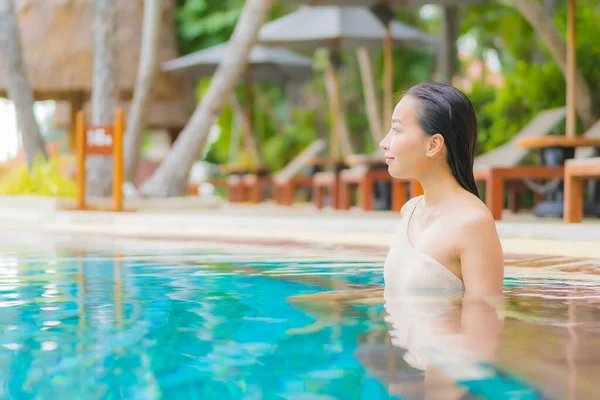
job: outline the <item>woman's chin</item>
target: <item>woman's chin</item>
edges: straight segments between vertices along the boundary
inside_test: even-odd
[[[388,168],[389,175],[396,179],[401,179],[405,180],[407,179],[411,179],[408,175],[402,171],[398,171],[397,169],[393,169],[390,165]]]

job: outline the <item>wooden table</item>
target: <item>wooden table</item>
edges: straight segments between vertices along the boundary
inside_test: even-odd
[[[518,142],[521,147],[532,148],[540,148],[542,149],[547,148],[574,149],[578,147],[600,147],[600,138],[574,137],[573,138],[564,136],[545,136],[545,137],[530,139],[522,139]]]
[[[267,174],[267,170],[263,167],[257,166],[252,166],[244,164],[224,164],[219,167],[219,171],[224,174],[232,175],[236,175],[255,174],[262,175]]]
[[[327,157],[311,157],[306,163],[307,166],[318,168],[322,168],[326,167],[333,166],[337,168],[342,168],[345,166],[345,162],[340,159],[335,159]]]
[[[370,176],[367,181],[372,180],[372,183],[376,185],[376,190],[372,192],[371,200],[367,199],[368,193],[361,193],[364,197],[361,203],[370,205],[374,202],[378,202],[381,208],[399,211],[401,206],[405,203],[406,194],[399,194],[398,191],[403,190],[406,183],[410,183],[410,192],[409,197],[414,197],[423,194],[423,190],[418,181],[414,180],[395,179],[390,176],[388,170],[388,165],[385,159],[385,154],[380,151],[368,154],[353,154],[346,157],[345,160],[346,164],[353,167],[357,167],[361,166],[366,167]],[[346,181],[353,183],[357,183],[350,178]],[[365,211],[371,207],[364,207]],[[396,185],[401,182],[401,187]],[[367,186],[367,182],[362,186]]]
[[[596,155],[600,155],[600,138],[556,136],[545,136],[545,137],[530,139],[522,139],[517,143],[524,148],[538,149],[540,157],[540,164],[548,166],[564,166],[566,160],[574,158],[575,154],[575,149],[579,147],[590,147],[595,148]],[[539,216],[562,216],[563,210],[564,186],[562,182],[557,187],[548,193],[548,201],[539,204],[534,208],[533,213]],[[591,193],[589,197],[588,202],[584,207],[584,214],[592,216],[600,216],[600,191],[597,184],[595,193]]]
[[[350,166],[356,166],[363,165],[372,167],[375,166],[385,166],[387,169],[387,165],[385,161],[385,155],[381,153],[377,153],[373,154],[354,154],[350,155],[345,158],[346,163]]]

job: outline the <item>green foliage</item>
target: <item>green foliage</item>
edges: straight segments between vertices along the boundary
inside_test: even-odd
[[[0,181],[0,195],[34,195],[45,196],[68,197],[75,197],[77,189],[74,181],[64,176],[61,167],[60,159],[56,158],[46,161],[41,157],[35,160],[30,171],[25,164],[16,166],[10,171],[5,174]]]
[[[540,111],[565,105],[565,80],[554,60],[526,20],[510,2],[483,3],[461,8],[461,34],[474,39],[475,47],[473,57],[482,59],[491,52],[497,54],[505,84],[500,89],[476,81],[468,94],[477,111],[479,126],[479,151],[487,151],[509,140]],[[283,166],[316,137],[329,137],[330,116],[322,72],[326,54],[317,52],[315,56],[315,77],[303,85],[302,100],[292,106],[287,99],[284,85],[256,84],[254,88],[254,106],[252,122],[266,168],[276,171]],[[244,5],[244,0],[178,0],[177,27],[181,55],[228,41]],[[577,0],[577,30],[578,66],[593,91],[595,105],[600,103],[600,43],[595,36],[600,13],[597,0]],[[342,89],[342,97],[350,131],[359,150],[370,151],[374,149],[370,134],[355,51],[343,51],[343,65],[339,72]],[[394,52],[394,92],[400,94],[413,84],[430,80],[437,66],[434,49],[420,48],[416,49],[399,49]],[[231,108],[227,103],[217,122],[220,133],[203,158],[212,163],[223,164],[229,161],[232,133],[232,129],[237,129]],[[396,13],[398,20],[436,36],[440,25],[439,14],[434,13],[425,19],[416,8]],[[371,51],[379,99],[382,95],[383,61],[381,51]],[[564,34],[566,27],[566,2],[556,2],[553,18],[556,25]],[[297,8],[292,2],[283,0],[275,2],[269,19],[277,18]],[[208,86],[208,79],[198,85],[198,98],[202,97]],[[238,162],[248,161],[249,156],[242,149]],[[240,100],[245,99],[242,87],[236,89]],[[558,126],[556,132],[561,132],[565,126]]]
[[[564,106],[565,102],[565,83],[561,72],[554,62],[547,62],[536,66],[519,60],[511,74],[506,76],[504,86],[500,88],[490,88],[481,83],[477,83],[469,94],[477,113],[479,125],[479,140],[480,150],[487,151],[509,140],[538,113],[546,109]]]
[[[278,121],[271,121],[261,113],[255,113],[255,122],[262,118],[264,127],[263,133],[256,128],[255,133],[259,140],[259,150],[266,168],[271,171],[276,171],[283,167],[316,138],[314,127],[315,110],[297,108],[288,111],[292,114],[287,123],[275,111],[273,115]],[[217,122],[220,136],[213,142],[208,150],[204,160],[216,164],[228,164],[232,133],[232,129],[242,129],[234,124],[234,116],[230,107],[226,107]],[[243,164],[251,164],[250,155],[242,148],[240,152],[240,159],[236,161]],[[280,130],[275,130],[274,123],[278,126]],[[261,124],[254,123],[255,128]]]
[[[317,138],[313,127],[315,115],[315,110],[294,109],[292,112],[292,117],[290,122],[284,125],[282,131],[266,140],[261,149],[264,159],[265,166],[272,171],[276,171],[282,168],[313,141]]]
[[[533,33],[529,25],[514,7],[501,4],[488,4],[466,8],[463,28],[470,33],[474,33],[480,46],[476,53],[481,55],[487,50],[495,50],[499,53],[505,84],[500,88],[489,87],[480,82],[475,84],[473,88],[468,94],[476,109],[479,123],[479,151],[487,151],[509,140],[540,111],[566,105],[566,91],[564,75],[541,41]],[[600,104],[600,71],[597,67],[600,63],[600,45],[595,36],[597,22],[600,17],[600,7],[587,0],[583,0],[577,3],[577,39],[578,67],[591,87],[596,105]],[[566,27],[566,9],[563,3],[558,4],[554,17],[555,24],[564,34]],[[559,124],[556,129],[557,133],[564,132],[564,124]],[[541,53],[543,62],[534,61]]]
[[[219,136],[209,147],[204,157],[204,160],[211,163],[220,164],[226,164],[229,158],[229,151],[234,117],[232,109],[229,102],[225,102],[221,113],[216,122],[219,130]],[[197,93],[198,101],[201,101],[201,99],[207,91],[210,84],[210,79],[207,78],[200,81],[197,87]]]
[[[508,3],[491,3],[489,4],[474,4],[464,8],[461,17],[461,35],[470,34],[476,41],[476,46],[473,56],[482,59],[486,52],[492,50],[498,54],[502,69],[511,69],[517,60],[529,60],[539,48],[539,44],[533,30],[529,24],[516,8]]]
[[[265,100],[259,104],[255,100],[252,122],[265,166],[272,171],[282,167],[307,145],[318,136],[329,136],[330,116],[322,72],[323,55],[317,57],[315,77],[304,85],[303,91],[304,105],[292,106],[287,100],[284,85],[255,84],[255,92]],[[177,0],[177,30],[180,53],[185,54],[225,42],[229,39],[244,5],[244,0]],[[358,149],[373,150],[368,125],[355,51],[347,51],[343,53],[344,64],[340,71],[342,86],[342,94],[349,127],[355,143],[366,144]],[[415,83],[428,79],[435,68],[435,59],[432,51],[417,49],[404,49],[395,52],[395,66],[394,71],[395,87],[403,90]],[[205,161],[220,164],[229,163],[232,135],[232,129],[240,129],[234,122],[234,114],[227,104],[217,121],[219,134],[204,156]],[[275,19],[295,10],[298,6],[288,1],[275,1],[269,19]],[[410,10],[398,14],[401,20],[427,31],[430,27],[418,16],[418,10]],[[382,77],[382,64],[381,52],[373,51],[373,64],[376,77]],[[201,99],[208,86],[208,80],[198,84],[198,98]],[[242,147],[238,159],[232,161],[242,163],[249,161],[249,156]],[[381,79],[377,79],[378,97],[382,94]],[[244,99],[242,88],[237,87],[238,98]]]
[[[185,54],[226,42],[232,34],[245,2],[244,0],[178,0],[177,7],[177,32],[180,54]],[[232,129],[241,129],[235,122],[235,118],[231,106],[226,102],[221,114],[216,122],[219,133],[215,141],[211,143],[204,157],[205,161],[218,164],[224,164],[229,162],[232,136]],[[257,134],[261,153],[269,138],[275,134],[275,128],[270,120],[255,107],[252,123]],[[289,111],[286,107],[278,107],[284,94],[281,87],[270,87],[266,85],[256,85],[255,90],[260,90],[268,97],[275,115],[280,118],[279,125],[283,123]],[[270,18],[277,18],[291,11],[295,8],[289,1],[275,2],[272,8]],[[210,79],[205,79],[198,83],[197,92],[199,102],[203,98],[210,83]],[[242,147],[239,154],[240,158],[233,161],[242,163],[249,162],[249,156]],[[237,86],[236,90],[239,99],[244,99],[243,88]],[[274,166],[281,165],[281,161],[275,162],[265,162]],[[280,156],[284,161],[286,152],[282,152]]]
[[[178,28],[178,40],[181,54],[186,54],[201,49],[222,43],[228,40],[232,33],[236,23],[240,15],[244,4],[244,0],[221,0],[217,1],[205,0],[179,0],[176,19]]]
[[[434,45],[425,45],[427,46],[407,47],[403,47],[394,51],[393,70],[393,75],[394,89],[397,96],[414,84],[427,81],[431,79],[436,68],[436,58],[437,50]],[[426,20],[420,17],[418,9],[407,9],[397,13],[396,20],[409,25],[437,39],[439,28],[439,19]],[[381,52],[377,65],[380,67],[375,70],[378,77],[383,77],[383,55]],[[382,79],[380,79],[380,89],[383,90],[381,85]]]
[[[229,40],[245,4],[245,0],[178,0],[176,15],[178,44],[180,54],[186,54],[223,43]],[[293,6],[289,1],[275,2],[271,12],[271,18],[277,18],[290,11]]]
[[[468,96],[473,105],[476,112],[478,125],[478,145],[477,152],[480,153],[489,150],[495,146],[491,142],[489,131],[496,117],[485,108],[495,100],[496,96],[496,88],[489,86],[482,82],[475,82],[472,89],[468,94]]]
[[[598,31],[598,21],[600,21],[600,4],[595,0],[579,0],[577,3],[577,34],[576,38],[577,50],[577,66],[584,76],[586,81],[590,86],[597,113],[600,115],[600,42],[597,37]],[[555,22],[563,32],[566,30],[566,2],[561,2],[560,14],[555,17]]]

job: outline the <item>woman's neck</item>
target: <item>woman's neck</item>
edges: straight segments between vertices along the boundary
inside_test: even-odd
[[[450,196],[464,190],[460,184],[456,180],[449,169],[448,171],[441,171],[431,174],[419,180],[423,188],[424,194],[424,205],[428,208],[433,208],[440,204]]]

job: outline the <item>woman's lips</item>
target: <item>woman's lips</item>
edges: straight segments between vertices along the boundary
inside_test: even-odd
[[[390,164],[394,159],[393,157],[387,157],[385,158],[386,164]]]

